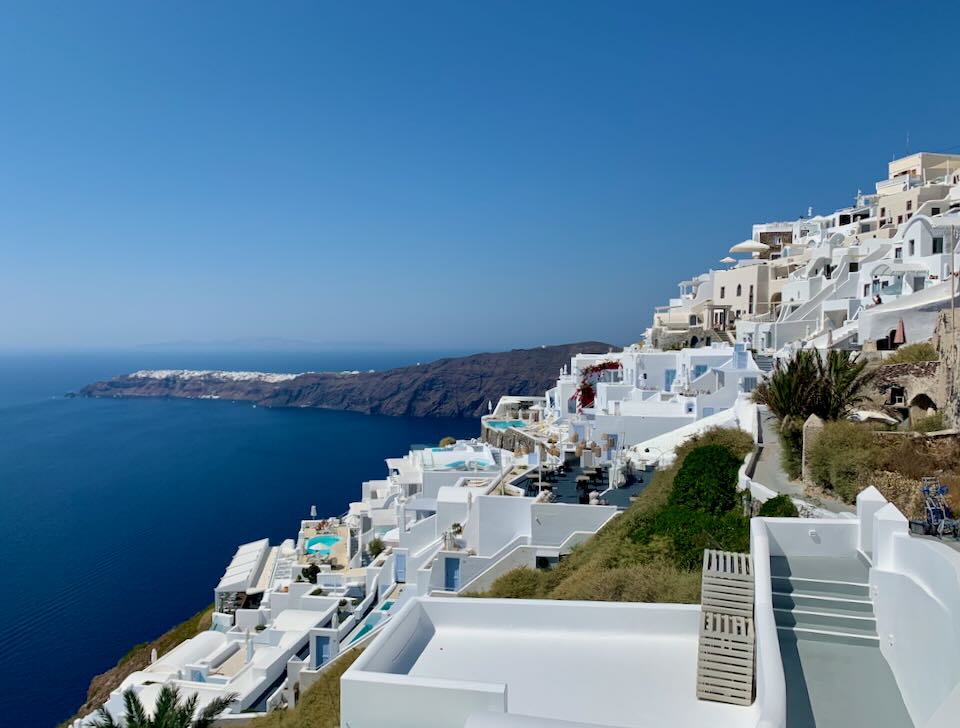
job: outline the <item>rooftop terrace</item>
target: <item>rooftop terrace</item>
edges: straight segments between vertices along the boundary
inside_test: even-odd
[[[430,726],[462,726],[469,715],[486,711],[611,726],[701,725],[715,727],[756,725],[756,708],[696,700],[698,606],[471,599],[424,598],[412,601],[344,676],[342,684],[342,716],[353,728],[386,724]]]

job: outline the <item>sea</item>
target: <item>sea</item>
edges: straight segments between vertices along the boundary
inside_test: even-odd
[[[389,417],[306,409],[274,409],[224,401],[71,398],[64,396],[91,382],[139,369],[223,369],[274,372],[380,370],[464,352],[335,351],[271,352],[164,350],[0,354],[0,565],[4,598],[0,671],[5,725],[52,727],[69,717],[83,703],[91,677],[113,666],[132,646],[153,638],[212,603],[214,587],[238,545],[268,536],[273,543],[296,536],[299,523],[315,504],[320,515],[341,515],[359,495],[362,481],[386,476],[385,458],[404,454],[412,444],[436,444],[443,436],[468,437],[479,434],[478,420]]]

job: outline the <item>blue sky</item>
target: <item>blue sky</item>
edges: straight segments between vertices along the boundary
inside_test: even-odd
[[[960,151],[960,95],[948,90],[949,48],[937,29],[956,27],[960,10],[947,4],[760,4],[669,3],[651,10],[633,2],[241,3],[47,3],[5,3],[0,25],[0,348],[128,346],[154,342],[270,336],[332,344],[487,349],[598,338],[620,344],[635,340],[649,323],[652,307],[675,293],[675,281],[712,265],[757,222],[834,209],[884,175],[886,161],[909,150]]]

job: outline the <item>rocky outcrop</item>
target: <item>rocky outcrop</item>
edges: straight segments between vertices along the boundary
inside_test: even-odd
[[[488,400],[496,403],[501,395],[541,395],[554,384],[562,366],[578,353],[605,353],[613,348],[608,344],[592,341],[497,353],[482,353],[378,372],[328,372],[279,375],[244,372],[232,372],[171,370],[133,373],[88,385],[78,393],[88,397],[167,397],[250,401],[262,406],[319,408],[398,416],[475,417],[486,413]]]

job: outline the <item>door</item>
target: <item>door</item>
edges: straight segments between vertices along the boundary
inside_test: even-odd
[[[445,575],[444,588],[448,591],[458,591],[460,587],[460,558],[447,557],[445,560]]]
[[[676,375],[676,369],[666,369],[664,373],[664,391],[670,391],[672,385],[675,379]]]
[[[405,583],[406,579],[405,572],[406,568],[406,554],[399,554],[395,554],[395,581],[398,583]]]
[[[330,659],[330,642],[328,636],[318,636],[315,638],[314,651],[314,658],[316,662],[312,669],[316,669],[321,666],[326,664]]]

